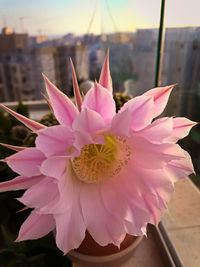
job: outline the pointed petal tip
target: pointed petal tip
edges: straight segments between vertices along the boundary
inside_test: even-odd
[[[46,79],[48,78],[46,76],[43,72],[42,74],[43,78]]]
[[[105,59],[106,63],[109,63],[109,47],[107,50]]]
[[[23,147],[11,145],[3,143],[0,143],[0,145],[13,150],[18,151],[24,150],[26,147]]]
[[[45,82],[46,83],[49,81],[47,77],[43,72],[42,75]]]
[[[81,111],[82,101],[82,100],[79,87],[77,79],[75,70],[71,57],[69,58],[70,62],[72,71],[72,76],[73,84],[74,94],[76,102],[79,112]]]
[[[47,96],[43,93],[41,92],[42,95],[46,101],[48,105],[52,112],[53,112],[53,108],[51,103]]]
[[[71,57],[69,57],[70,63],[72,67],[73,63],[73,62]]]
[[[109,61],[109,50],[108,48],[107,52],[102,68],[99,80],[99,83],[110,92],[112,93],[112,79],[110,74]]]
[[[26,207],[23,208],[15,212],[18,213],[22,212],[28,209],[30,208],[26,206]],[[17,200],[19,199],[17,198],[16,198]]]
[[[37,131],[43,128],[45,128],[47,127],[43,125],[28,118],[20,114],[19,114],[11,109],[7,107],[0,103],[0,107],[2,107],[5,111],[9,113],[26,126],[33,131]]]
[[[44,78],[46,87],[47,94],[48,94],[50,101],[54,111],[54,115],[61,125],[63,124],[65,125],[69,125],[71,126],[73,121],[76,116],[78,112],[78,110],[67,95],[66,95],[60,90],[51,82],[48,79],[44,74],[42,74]]]

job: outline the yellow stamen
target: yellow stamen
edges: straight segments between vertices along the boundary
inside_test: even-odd
[[[76,157],[71,161],[73,169],[78,179],[87,183],[94,183],[102,180],[106,178],[112,177],[118,173],[119,173],[123,166],[127,164],[130,158],[131,151],[129,147],[126,143],[126,139],[121,137],[106,135],[105,138],[105,145],[97,144],[92,144],[86,145],[82,147],[80,155]]]

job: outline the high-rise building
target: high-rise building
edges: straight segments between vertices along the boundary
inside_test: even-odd
[[[23,33],[17,33],[13,32],[10,28],[6,27],[2,29],[2,33],[0,35],[0,55],[9,55],[12,53],[17,53],[21,52],[21,50],[29,44],[29,38],[28,34]]]
[[[57,79],[58,87],[67,94],[70,95],[72,94],[72,81],[71,68],[69,58],[71,57],[73,63],[76,70],[77,78],[80,81],[88,80],[89,76],[88,51],[87,46],[85,45],[77,44],[79,45],[67,46],[62,45],[56,47],[56,56],[55,60],[56,64]]]
[[[5,75],[5,70],[2,62],[0,62],[0,102],[10,101],[9,100],[9,98],[7,89],[7,85]]]

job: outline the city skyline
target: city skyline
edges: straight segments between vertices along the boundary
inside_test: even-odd
[[[27,32],[31,35],[43,34],[52,35],[62,35],[71,32],[77,34],[94,33],[96,34],[114,32],[121,32],[125,31],[129,32],[133,32],[138,28],[153,28],[158,27],[159,23],[160,9],[161,0],[153,0],[149,1],[143,0],[139,2],[134,0],[120,0],[116,1],[112,0],[107,0],[103,1],[97,0],[87,0],[83,1],[77,0],[72,1],[66,0],[54,1],[56,0],[45,0],[41,1],[37,0],[33,1],[19,0],[0,0],[0,27],[7,26],[12,28],[17,32]],[[190,3],[179,0],[168,0],[166,4],[165,21],[166,27],[177,27],[196,26],[200,25],[198,10],[200,10],[200,2],[197,0],[191,0]]]

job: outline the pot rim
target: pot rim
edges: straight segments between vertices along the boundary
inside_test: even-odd
[[[116,260],[126,255],[131,252],[134,248],[136,248],[143,238],[143,236],[137,236],[135,240],[126,248],[120,251],[109,255],[101,256],[93,256],[80,253],[74,250],[71,250],[68,254],[68,255],[76,258],[80,260],[92,262],[104,262]]]

